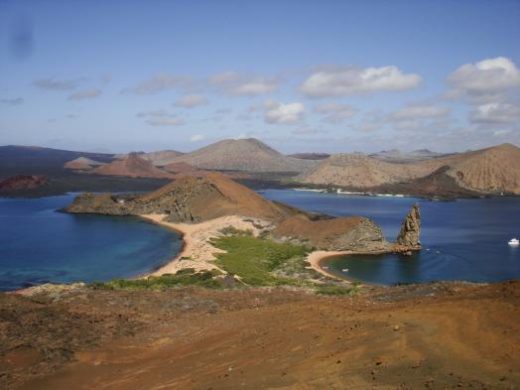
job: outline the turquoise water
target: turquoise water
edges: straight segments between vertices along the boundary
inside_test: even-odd
[[[449,202],[435,202],[412,198],[399,198],[351,196],[282,190],[266,190],[261,193],[270,199],[286,203],[308,210],[338,216],[363,215],[371,218],[382,227],[387,239],[394,240],[399,231],[401,222],[413,203],[420,203],[423,225],[421,239],[424,249],[410,258],[390,254],[379,256],[349,256],[339,257],[328,262],[329,270],[342,276],[362,281],[387,285],[399,283],[410,283],[443,280],[458,280],[482,282],[507,280],[520,278],[520,248],[508,247],[507,242],[511,237],[520,237],[520,198],[505,197],[486,199],[466,199]]]
[[[60,196],[32,199],[12,199],[0,198],[0,290],[11,290],[45,282],[104,281],[115,278],[130,277],[149,271],[165,263],[179,252],[182,242],[176,233],[158,226],[133,217],[116,217],[85,215],[72,215],[55,211],[71,203],[73,195]]]

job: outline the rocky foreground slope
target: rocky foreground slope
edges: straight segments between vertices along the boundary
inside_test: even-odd
[[[184,176],[153,192],[144,195],[128,196],[105,194],[101,195],[85,194],[78,196],[66,210],[71,213],[91,213],[111,215],[142,215],[157,214],[166,215],[166,220],[171,222],[196,223],[221,217],[234,215],[268,221],[272,227],[270,233],[275,239],[285,241],[294,241],[324,250],[392,250],[393,246],[386,241],[381,230],[375,223],[364,217],[349,217],[335,218],[307,213],[289,206],[267,200],[257,193],[222,174],[214,172],[196,176]],[[419,249],[414,245],[409,245],[404,249],[411,250]]]
[[[0,388],[6,389],[229,389],[516,389],[520,384],[520,282],[477,285],[453,282],[390,287],[365,287],[355,296],[318,296],[302,290],[273,288],[222,290],[188,288],[157,291],[115,291],[78,287],[39,289],[29,296],[0,293]]]

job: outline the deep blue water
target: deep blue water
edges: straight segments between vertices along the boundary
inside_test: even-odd
[[[176,233],[133,217],[116,217],[85,215],[72,215],[55,211],[71,203],[74,195],[61,196],[32,199],[12,199],[0,198],[0,290],[10,290],[44,282],[103,281],[115,278],[130,277],[152,270],[176,255],[181,248],[181,240]]]
[[[411,257],[402,257],[395,255],[369,256],[347,256],[336,258],[328,262],[329,270],[352,279],[381,284],[424,282],[437,280],[498,281],[520,278],[520,248],[511,248],[506,243],[510,238],[520,236],[520,198],[467,199],[447,202],[436,202],[412,198],[398,198],[351,196],[282,190],[267,190],[260,192],[266,197],[312,211],[338,216],[360,215],[369,217],[382,227],[387,239],[394,240],[399,231],[401,222],[413,203],[419,203],[422,217],[422,232],[421,239],[424,250]]]

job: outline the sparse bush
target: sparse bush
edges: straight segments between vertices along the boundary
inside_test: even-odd
[[[351,286],[347,286],[335,284],[325,284],[317,286],[315,291],[317,294],[330,295],[344,295],[353,296],[359,291],[359,287],[356,283]]]
[[[224,286],[221,281],[214,279],[215,273],[211,271],[194,272],[194,269],[186,269],[178,271],[176,274],[166,274],[159,276],[150,276],[146,278],[138,279],[118,279],[107,282],[97,282],[90,285],[96,289],[121,290],[160,290],[175,287],[193,285],[208,288],[220,288]]]

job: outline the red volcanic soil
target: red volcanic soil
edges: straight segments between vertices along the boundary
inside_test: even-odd
[[[97,168],[90,172],[95,174],[109,176],[123,176],[130,177],[153,178],[173,178],[174,176],[170,173],[164,171],[154,166],[151,162],[144,159],[135,154],[130,154],[121,160],[117,160],[109,164]]]
[[[520,281],[495,284],[440,283],[386,288],[365,286],[356,296],[320,296],[301,290],[274,288],[269,289],[209,290],[188,288],[159,291],[111,291],[82,288],[44,292],[27,297],[0,293],[0,388],[45,389],[288,389],[514,389],[520,386]]]
[[[35,189],[47,183],[48,180],[46,176],[38,175],[17,175],[4,180],[0,182],[0,192],[18,191],[23,190],[28,190]]]

